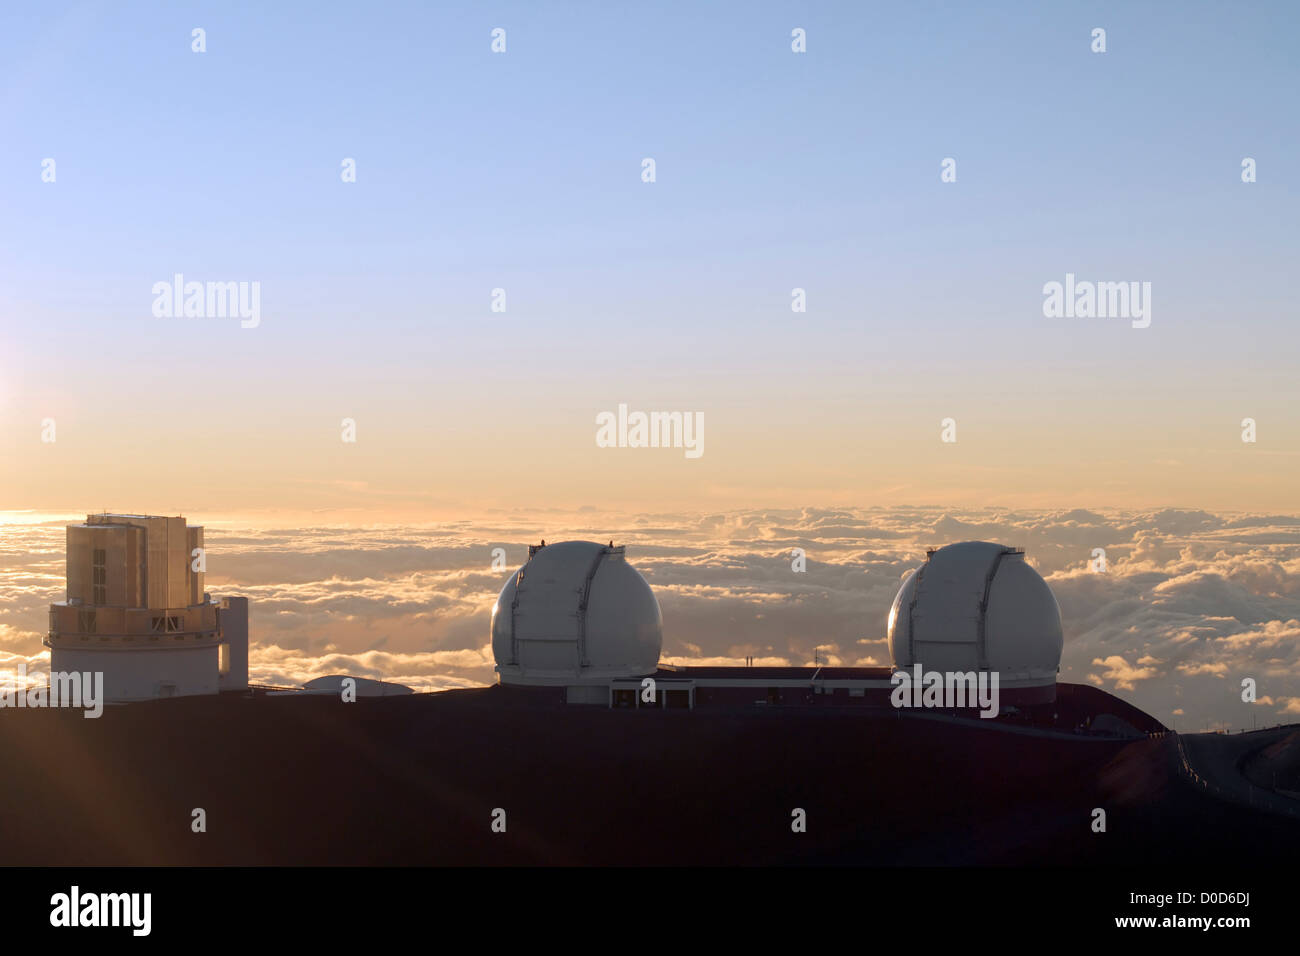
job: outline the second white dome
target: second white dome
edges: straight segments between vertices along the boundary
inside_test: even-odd
[[[1060,609],[1047,583],[1024,559],[1023,551],[985,542],[962,542],[929,553],[926,563],[906,576],[892,605],[888,625],[888,643],[895,668],[910,668],[919,663],[927,671],[964,672],[986,670],[998,672],[1001,685],[1012,687],[1055,683],[1063,647]]]
[[[657,669],[662,646],[662,617],[658,602],[646,579],[626,561],[623,548],[582,541],[570,541],[530,548],[530,559],[505,582],[493,611],[491,628],[493,651],[502,684],[569,684],[651,674]]]

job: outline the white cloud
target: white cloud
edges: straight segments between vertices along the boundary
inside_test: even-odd
[[[1066,637],[1061,679],[1102,685],[1164,720],[1179,716],[1181,726],[1242,725],[1300,713],[1300,517],[1225,515],[1171,509],[1138,513],[1092,511],[1022,512],[999,509],[968,513],[903,507],[887,509],[813,508],[685,515],[608,516],[597,512],[533,515],[526,524],[502,516],[427,527],[320,528],[255,530],[209,526],[207,588],[214,594],[244,594],[251,598],[252,670],[258,679],[291,684],[342,670],[430,687],[494,681],[488,638],[489,611],[508,572],[490,570],[493,547],[505,548],[511,569],[524,561],[528,543],[579,538],[618,541],[657,591],[665,618],[665,660],[742,664],[747,655],[772,663],[811,664],[815,646],[845,663],[888,662],[884,639],[887,613],[903,573],[924,561],[926,548],[978,537],[1020,547],[1050,583],[1061,607]],[[0,524],[0,651],[39,655],[48,603],[63,596],[63,524]],[[1253,706],[1240,701],[1240,679],[1254,677],[1261,700]],[[1088,571],[1094,547],[1106,550],[1107,572]],[[806,550],[807,572],[792,571],[790,550]]]

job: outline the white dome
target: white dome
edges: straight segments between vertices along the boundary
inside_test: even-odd
[[[412,688],[397,683],[362,677],[350,677],[350,675],[330,675],[313,679],[302,685],[302,690],[308,693],[333,696],[342,694],[344,680],[353,679],[356,697],[380,697],[409,695],[414,693]]]
[[[493,610],[491,627],[493,651],[502,684],[563,684],[651,674],[657,669],[662,643],[662,616],[650,584],[626,561],[623,549],[578,540],[531,548],[529,561],[506,581]]]
[[[925,671],[963,672],[983,670],[997,671],[1002,687],[1032,687],[1055,683],[1064,642],[1059,607],[1046,581],[1024,561],[1023,551],[985,542],[963,542],[930,552],[926,563],[906,576],[891,608],[888,623],[889,648],[895,668],[910,668],[919,663]]]

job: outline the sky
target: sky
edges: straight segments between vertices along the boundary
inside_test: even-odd
[[[1293,285],[1300,192],[1298,9],[1291,3],[722,3],[216,3],[49,3],[0,9],[0,664],[39,660],[46,605],[63,597],[63,525],[95,510],[184,515],[209,529],[210,588],[251,596],[254,679],[289,684],[344,670],[434,688],[492,682],[487,619],[506,572],[489,564],[496,546],[517,566],[536,539],[618,539],[664,606],[666,660],[808,662],[818,646],[840,663],[885,663],[884,620],[901,576],[932,547],[977,537],[1025,548],[1060,600],[1067,634],[1061,679],[1105,686],[1173,725],[1236,726],[1300,714],[1299,326]],[[601,447],[598,418],[619,408],[686,415],[702,429],[699,448]],[[257,288],[257,316],[159,314],[157,285],[174,278]],[[1045,290],[1068,279],[1143,289],[1145,316],[1049,316]],[[1260,679],[1261,707],[1246,712],[1234,691],[1243,675]],[[1111,555],[1106,575],[1086,569],[1095,547]],[[807,575],[790,571],[792,547],[808,549]]]
[[[304,524],[303,514],[342,524],[450,520],[495,509],[694,513],[736,509],[912,506],[1295,513],[1299,446],[1294,232],[1300,195],[1294,4],[1101,3],[317,4],[53,3],[5,6],[0,29],[0,509],[46,513],[118,510]],[[1151,283],[1149,326],[1122,318],[1046,318],[1043,287],[1070,274],[1087,281]],[[596,415],[620,406],[700,415],[704,450],[597,447]],[[180,273],[189,281],[259,283],[257,326],[230,316],[156,317],[153,286]],[[1256,182],[1242,182],[1242,159],[1255,160]],[[1106,52],[1092,52],[1094,28],[1106,30]],[[805,290],[806,312],[792,311],[792,289]],[[806,31],[806,53],[791,50],[794,29]],[[943,160],[955,159],[956,181],[941,181]]]

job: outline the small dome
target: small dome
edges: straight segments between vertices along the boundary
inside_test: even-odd
[[[918,663],[927,671],[997,671],[1002,687],[1032,687],[1055,683],[1064,642],[1059,607],[1046,581],[1024,561],[1023,551],[985,542],[963,542],[930,552],[924,565],[908,573],[891,607],[888,623],[888,644],[895,668],[911,668]]]
[[[635,677],[656,671],[662,646],[662,616],[656,597],[643,576],[625,560],[624,549],[580,540],[530,548],[530,560],[507,579],[492,612],[491,635],[496,668],[503,684],[569,684],[620,677]]]
[[[342,691],[344,680],[351,679],[355,682],[355,692],[357,697],[376,697],[409,695],[414,693],[413,689],[407,686],[391,682],[362,677],[350,677],[350,675],[330,675],[313,679],[303,685],[303,691],[316,694],[340,695]]]

